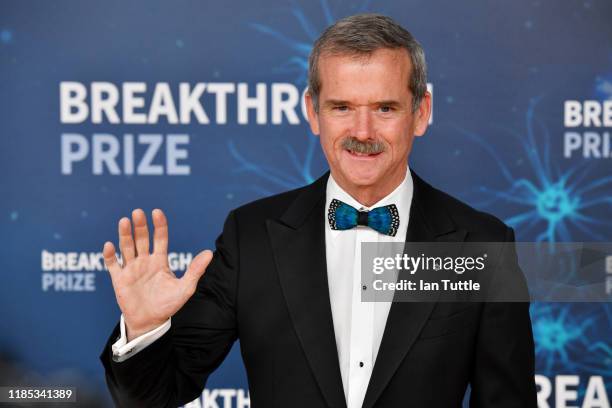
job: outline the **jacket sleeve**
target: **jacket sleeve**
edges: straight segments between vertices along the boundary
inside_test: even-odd
[[[480,321],[475,353],[475,358],[471,380],[470,408],[494,407],[499,408],[537,408],[537,402],[534,376],[535,364],[535,350],[529,311],[529,297],[523,274],[519,267],[514,242],[514,234],[512,229],[508,228],[499,262],[491,291],[502,290],[503,294],[490,293],[491,301],[484,303]]]
[[[207,378],[222,362],[237,338],[236,309],[237,284],[239,267],[237,227],[234,214],[232,211],[226,220],[222,234],[216,241],[216,249],[212,260],[205,273],[198,283],[195,293],[181,309],[173,316],[170,329],[161,337],[137,354],[122,362],[113,358],[112,345],[119,336],[119,326],[115,327],[100,357],[105,368],[107,384],[116,405],[122,407],[177,407],[193,400],[199,396],[204,388]]]

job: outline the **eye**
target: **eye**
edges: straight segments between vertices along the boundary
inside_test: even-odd
[[[344,112],[348,110],[348,106],[344,105],[339,105],[334,107],[334,110],[342,112]]]
[[[393,110],[392,107],[385,105],[383,105],[379,107],[379,110],[384,113],[388,113],[392,111]]]

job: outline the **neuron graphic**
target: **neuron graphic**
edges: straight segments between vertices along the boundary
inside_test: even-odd
[[[539,98],[531,100],[525,116],[526,124],[526,135],[521,135],[507,129],[502,129],[516,138],[524,153],[532,175],[532,179],[516,177],[493,147],[477,134],[459,128],[460,132],[481,146],[496,162],[506,184],[507,189],[495,189],[484,186],[478,188],[477,192],[486,198],[478,202],[471,201],[477,206],[486,207],[495,202],[503,202],[516,209],[512,215],[504,220],[512,227],[521,227],[520,234],[540,242],[571,241],[572,227],[596,240],[607,241],[606,236],[594,231],[594,227],[611,225],[609,220],[595,217],[589,212],[599,206],[612,207],[612,198],[609,192],[612,182],[612,177],[608,176],[587,180],[589,169],[584,163],[562,171],[552,164],[550,158],[550,137],[546,126],[534,116]],[[588,375],[612,376],[612,348],[609,340],[612,323],[612,309],[608,303],[592,304],[566,303],[537,303],[531,305],[531,311],[538,372],[548,376],[567,372]],[[543,147],[536,144],[536,131],[541,132]],[[608,381],[606,386],[609,390],[612,386]]]
[[[477,143],[491,156],[496,163],[506,184],[506,189],[495,189],[484,186],[479,186],[477,192],[485,196],[485,200],[472,202],[476,206],[485,207],[499,201],[518,206],[514,215],[504,220],[512,228],[521,227],[520,234],[534,236],[537,242],[571,241],[572,233],[570,227],[576,228],[591,239],[598,241],[606,241],[609,237],[594,231],[595,226],[612,226],[612,221],[593,216],[590,211],[602,206],[612,209],[612,197],[609,192],[612,181],[612,175],[585,181],[587,175],[591,168],[585,165],[586,161],[563,171],[552,165],[550,158],[550,135],[545,125],[535,117],[535,111],[539,98],[535,98],[530,101],[526,114],[526,134],[522,135],[505,128],[501,129],[516,138],[524,152],[533,175],[532,179],[515,176],[490,144],[477,134],[463,129],[458,129],[461,133]],[[541,132],[544,140],[543,146],[538,146],[535,135],[537,130]],[[534,234],[533,229],[539,226]]]
[[[573,372],[577,374],[592,375],[599,375],[609,378],[612,374],[612,347],[610,343],[610,327],[612,327],[612,312],[609,304],[602,304],[602,307],[595,307],[591,304],[567,303],[536,303],[531,306],[531,312],[533,332],[536,345],[536,358],[538,362],[538,372],[547,376],[553,376],[557,373]],[[608,381],[605,386],[608,390],[612,389],[612,384]]]
[[[539,366],[547,373],[553,373],[555,368],[562,368],[574,371],[581,371],[599,375],[612,375],[612,349],[608,341],[589,341],[589,339],[607,332],[612,324],[612,318],[609,307],[600,308],[602,313],[593,313],[593,309],[579,304],[539,303],[532,306],[533,330],[534,335],[538,340],[536,347],[536,354],[543,364]],[[596,333],[603,330],[604,333]],[[561,367],[555,366],[561,363]]]
[[[228,148],[231,155],[238,164],[236,172],[249,172],[257,176],[261,179],[277,187],[285,189],[292,189],[314,182],[313,171],[313,161],[318,151],[318,139],[306,128],[307,136],[306,147],[293,145],[286,143],[282,146],[290,163],[289,168],[282,166],[277,167],[259,163],[244,156],[232,140],[228,140]],[[261,33],[268,35],[286,46],[290,52],[290,57],[275,70],[280,73],[292,73],[296,74],[295,83],[301,86],[306,86],[308,73],[308,58],[313,44],[321,31],[308,18],[302,8],[293,2],[291,13],[304,35],[304,40],[295,39],[268,25],[259,23],[251,23],[250,27]],[[323,15],[324,27],[333,24],[336,19],[333,15],[328,0],[320,0],[321,11]],[[365,12],[369,5],[369,0],[366,0],[353,11],[358,12]],[[259,186],[251,186],[259,193],[268,195],[274,192]],[[304,152],[301,158],[299,152]],[[304,143],[300,138],[299,143]]]

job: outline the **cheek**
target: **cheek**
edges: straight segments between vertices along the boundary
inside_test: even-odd
[[[410,128],[410,123],[406,123],[403,121],[400,122],[384,124],[381,128],[383,134],[387,136],[384,138],[385,142],[392,153],[394,157],[402,156],[410,150],[410,141],[412,137],[410,134],[415,130]]]
[[[339,149],[340,144],[337,138],[335,138],[327,132],[322,130],[321,134],[319,135],[320,139],[321,147],[326,158],[329,164],[333,164],[338,163],[340,154]]]
[[[322,147],[329,152],[333,151],[342,150],[341,146],[344,136],[348,134],[345,128],[339,124],[322,121],[320,125],[321,129],[321,133],[320,135]]]

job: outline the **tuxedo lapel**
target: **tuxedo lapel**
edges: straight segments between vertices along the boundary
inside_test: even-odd
[[[376,402],[419,335],[435,305],[435,298],[430,302],[409,302],[395,301],[391,306],[381,343],[362,408],[372,408]],[[434,189],[412,172],[414,190],[410,211],[406,242],[460,242],[464,240],[466,234],[465,230],[456,230],[452,221],[441,206],[439,200],[434,199]]]
[[[318,384],[326,400],[329,407],[346,407],[335,339],[329,294],[327,275],[324,222],[325,192],[328,173],[305,188],[279,220],[268,220],[267,225],[281,285],[297,335]]]

